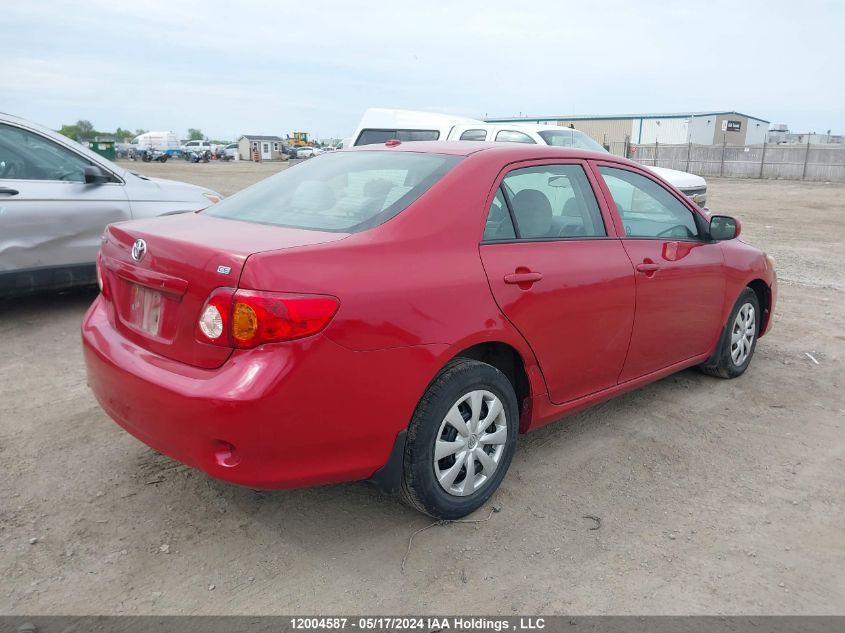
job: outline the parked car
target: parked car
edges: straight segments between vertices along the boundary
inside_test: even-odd
[[[229,160],[234,160],[237,156],[239,149],[238,143],[231,143],[218,150],[218,158],[228,161]]]
[[[366,111],[353,136],[355,146],[382,143],[392,138],[403,141],[448,140],[510,142],[572,147],[603,152],[608,150],[583,132],[570,128],[538,124],[488,123],[478,120],[446,114],[378,108],[371,108]],[[652,166],[644,166],[681,190],[702,208],[706,206],[707,195],[706,180],[700,176],[672,169]]]
[[[518,434],[693,365],[725,379],[741,375],[749,367],[758,338],[769,330],[778,292],[772,259],[740,239],[740,221],[723,215],[710,218],[678,190],[631,160],[594,152],[526,144],[391,143],[326,154],[265,180],[200,213],[112,225],[107,230],[99,261],[103,290],[84,318],[82,333],[89,385],[102,406],[119,425],[155,449],[222,480],[257,488],[286,488],[370,478],[432,516],[451,520],[477,509],[499,487],[513,456]]]
[[[282,144],[282,154],[288,156],[289,159],[293,159],[297,158],[297,152],[298,148],[292,145]]]
[[[297,148],[296,153],[296,158],[310,158],[324,153],[322,149],[317,147],[307,146]]]
[[[221,195],[209,189],[175,181],[150,178],[124,169],[60,134],[13,116],[0,114],[0,295],[16,294],[42,289],[64,288],[95,283],[95,261],[105,225],[124,220],[196,211],[218,201]]]
[[[134,153],[137,146],[131,143],[125,142],[116,142],[115,145],[115,152],[116,158],[121,159],[129,159]]]

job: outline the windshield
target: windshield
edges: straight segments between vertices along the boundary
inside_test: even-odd
[[[400,213],[445,175],[462,158],[457,156],[389,151],[327,153],[287,169],[220,202],[204,212],[211,216],[286,227],[339,232],[355,232],[376,226]]]
[[[538,132],[539,134],[547,144],[552,146],[569,147],[607,153],[606,149],[587,135],[577,130],[569,128],[564,128],[560,130],[546,130]]]

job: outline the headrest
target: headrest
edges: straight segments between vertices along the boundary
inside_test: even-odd
[[[521,237],[546,237],[551,229],[553,215],[551,205],[548,199],[542,192],[531,189],[526,189],[517,193],[512,200],[512,205]]]

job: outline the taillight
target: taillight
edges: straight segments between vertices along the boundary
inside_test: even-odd
[[[224,346],[250,348],[267,343],[293,340],[316,334],[326,326],[337,311],[339,303],[335,296],[292,294],[221,288],[214,291],[201,311],[197,329],[197,338],[202,341]]]

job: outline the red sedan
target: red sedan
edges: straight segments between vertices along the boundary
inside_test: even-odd
[[[768,331],[778,291],[772,261],[767,255],[739,239],[740,222],[722,215],[709,218],[680,192],[633,162],[603,154],[526,144],[394,142],[331,153],[286,170],[202,212],[111,225],[106,232],[98,264],[102,292],[85,316],[82,331],[89,384],[104,409],[120,426],[153,448],[222,480],[257,488],[287,488],[370,478],[436,518],[456,518],[475,510],[495,492],[511,463],[517,436],[573,412],[693,365],[724,379],[739,376],[748,368],[758,338]]]

